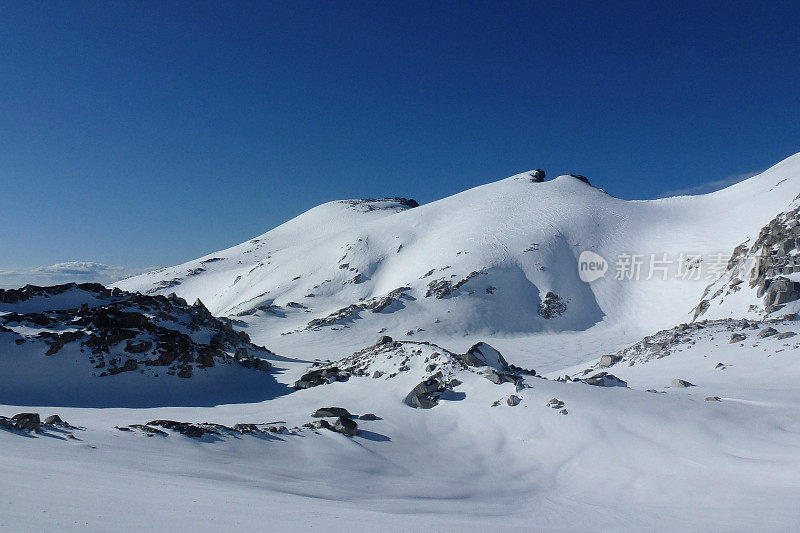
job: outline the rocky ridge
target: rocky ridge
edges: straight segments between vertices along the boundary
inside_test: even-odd
[[[253,344],[246,333],[234,330],[230,320],[213,317],[200,300],[191,305],[175,295],[145,295],[107,288],[98,284],[70,284],[49,287],[27,286],[21,289],[0,291],[0,333],[13,336],[13,346],[22,347],[33,343],[41,348],[42,356],[55,357],[67,345],[77,345],[97,371],[94,375],[101,377],[134,371],[155,374],[162,372],[182,378],[190,378],[195,370],[233,363],[267,372],[271,367],[266,357],[275,355],[266,348]]]

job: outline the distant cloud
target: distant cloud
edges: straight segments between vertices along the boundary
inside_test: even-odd
[[[695,195],[706,194],[720,190],[762,173],[764,171],[755,171],[746,173],[731,175],[718,180],[713,181],[693,186],[666,192],[660,198],[672,197],[673,196]]]
[[[144,272],[146,269],[135,269],[92,262],[64,262],[46,266],[17,269],[0,269],[0,288],[18,288],[27,284],[40,285],[51,285],[72,282],[96,282],[106,285],[127,277]]]

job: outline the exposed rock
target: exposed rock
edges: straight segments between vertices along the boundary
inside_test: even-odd
[[[153,345],[151,341],[147,340],[143,340],[136,342],[128,341],[123,351],[133,354],[140,354],[149,351]]]
[[[206,434],[220,434],[217,430],[190,423],[173,421],[171,420],[155,420],[147,423],[147,426],[153,426],[162,427],[182,434],[188,437],[195,438],[199,438]]]
[[[358,432],[358,427],[357,423],[353,420],[349,418],[344,416],[340,416],[336,421],[333,426],[334,431],[349,436],[355,436]]]
[[[796,336],[796,332],[787,331],[786,332],[782,332],[777,335],[775,339],[781,340],[789,338]]]
[[[732,344],[744,341],[747,338],[745,334],[741,333],[733,333],[730,338],[730,339],[729,343]]]
[[[12,305],[36,297],[48,298],[69,291],[75,294],[68,301],[84,301],[74,308],[57,307],[63,300],[53,302],[54,307],[42,313],[19,314],[14,312],[7,312],[0,316],[0,327],[23,325],[28,329],[35,326],[48,329],[35,335],[28,333],[16,341],[18,346],[24,344],[26,338],[32,342],[42,341],[47,347],[45,355],[55,355],[70,343],[81,340],[80,353],[86,353],[94,368],[106,368],[97,376],[110,376],[124,372],[138,371],[142,374],[155,375],[154,367],[167,366],[166,375],[192,376],[193,365],[212,368],[217,363],[231,363],[230,351],[248,352],[249,358],[240,362],[245,366],[268,370],[268,363],[261,363],[257,355],[269,355],[269,350],[252,344],[246,332],[234,330],[229,319],[215,319],[199,300],[191,306],[174,294],[153,296],[108,289],[98,284],[71,284],[48,287],[28,286],[20,290],[2,291],[2,298]],[[202,330],[209,333],[210,343],[197,342],[193,338],[203,338],[194,334]],[[48,331],[53,328],[68,329],[61,334]]]
[[[13,416],[11,419],[14,423],[17,429],[31,431],[38,431],[41,425],[40,416],[38,413],[20,413]]]
[[[717,402],[721,401],[721,398],[717,396],[710,396],[705,398],[705,401],[713,401]]]
[[[430,297],[432,296],[437,299],[443,299],[459,289],[470,280],[482,274],[486,274],[485,270],[480,271],[474,271],[455,283],[452,283],[449,279],[443,278],[429,282],[425,296]]]
[[[64,425],[66,426],[70,425],[68,424],[61,419],[59,415],[54,414],[49,416],[45,419],[44,423],[48,425],[60,426]]]
[[[541,169],[536,169],[528,173],[531,178],[531,182],[536,183],[540,183],[544,181],[546,176],[545,171]]]
[[[408,405],[415,408],[430,409],[437,405],[442,392],[446,391],[446,386],[441,380],[442,376],[442,372],[437,372],[435,375],[430,377],[419,384],[408,394],[404,401]]]
[[[604,355],[600,358],[599,367],[603,368],[607,368],[612,366],[621,360],[623,356],[617,355]]]
[[[466,365],[476,367],[488,366],[498,370],[507,370],[508,364],[501,353],[485,342],[479,342],[470,348],[463,357],[463,361]]]
[[[319,420],[314,423],[313,422],[313,427],[319,429],[327,429],[333,431],[335,431],[333,427],[328,421],[323,419],[324,420]]]
[[[518,396],[516,395],[512,395],[507,398],[507,404],[510,406],[516,406],[520,403],[522,399]]]
[[[107,371],[109,375],[113,375],[119,373],[132,371],[137,369],[138,365],[137,361],[133,359],[127,359],[121,367],[111,368]]]
[[[556,294],[552,292],[548,292],[545,297],[545,298],[539,305],[538,314],[546,319],[550,319],[561,316],[566,312],[567,308],[566,303]]]
[[[569,174],[569,176],[571,176],[587,184],[591,184],[590,183],[587,177],[584,176],[579,174]]]
[[[367,413],[360,415],[358,418],[361,420],[371,421],[380,420],[381,418],[376,415],[372,413]]]
[[[325,407],[321,408],[314,412],[312,416],[316,418],[333,417],[339,417],[352,418],[354,417],[347,409],[339,407]]]
[[[557,398],[552,398],[546,405],[554,409],[562,409],[565,405],[565,403]]]
[[[767,327],[763,329],[757,334],[757,337],[761,339],[773,336],[779,333],[778,332],[775,328],[769,327]]]
[[[335,366],[313,370],[303,375],[300,380],[296,381],[294,385],[295,389],[305,389],[337,381],[344,381],[350,376]]]
[[[676,378],[671,382],[671,386],[675,388],[684,388],[696,386],[692,383],[681,379]]]
[[[498,371],[492,368],[488,368],[484,374],[487,379],[493,383],[498,385],[504,383],[517,383],[519,379],[516,375],[510,372]]]
[[[590,385],[608,387],[627,387],[627,383],[619,378],[606,372],[600,372],[588,378],[577,380]]]

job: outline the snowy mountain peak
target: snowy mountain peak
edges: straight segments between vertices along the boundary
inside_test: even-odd
[[[348,329],[347,350],[354,351],[369,342],[381,330],[395,337],[454,340],[463,350],[486,334],[520,336],[617,326],[644,333],[691,319],[692,313],[710,280],[712,256],[723,256],[726,262],[734,248],[784,210],[800,190],[800,157],[794,156],[760,175],[711,195],[624,202],[591,185],[584,176],[567,174],[545,181],[538,168],[417,207],[413,200],[393,198],[329,202],[315,208],[250,241],[200,259],[119,282],[116,287],[152,294],[174,293],[193,300],[198,297],[217,315],[230,316],[264,343],[296,336],[306,339],[326,337],[333,330]],[[605,274],[587,284],[579,276],[579,257],[587,250],[606,262]],[[703,256],[702,276],[695,280],[681,275],[687,255]],[[638,271],[626,273],[618,268],[621,257],[637,257]],[[656,258],[669,264],[659,270],[651,269]]]

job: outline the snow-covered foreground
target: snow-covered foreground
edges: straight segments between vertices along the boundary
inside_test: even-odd
[[[800,372],[800,351],[766,339],[756,347],[717,347],[703,338],[688,351],[613,372],[629,381],[631,388],[594,386],[526,377],[529,387],[517,391],[513,383],[496,385],[477,373],[461,371],[453,395],[431,410],[410,409],[402,400],[424,374],[421,364],[391,379],[361,377],[300,391],[265,402],[204,408],[96,409],[59,408],[56,412],[80,430],[71,430],[78,440],[61,440],[58,432],[28,436],[0,431],[3,510],[0,523],[10,529],[51,529],[61,526],[127,530],[164,522],[179,530],[245,529],[318,527],[327,530],[394,528],[401,529],[480,530],[512,527],[567,529],[652,529],[759,530],[792,528],[798,517],[797,500],[800,495],[800,397],[796,385]],[[191,438],[174,432],[165,436],[119,431],[113,427],[144,423],[156,419],[232,424],[275,421],[295,430],[271,434]],[[362,433],[355,437],[301,427],[318,407],[339,405],[354,413],[374,413],[383,420],[359,421]],[[673,378],[691,378],[698,386],[681,390],[668,387]],[[2,407],[3,411],[54,411],[38,407]],[[568,415],[547,405],[553,397],[563,402]],[[522,402],[512,408],[505,400],[514,393]],[[720,402],[703,400],[709,394],[723,397]],[[722,361],[732,366],[723,370],[713,370]],[[651,387],[665,393],[644,392]]]
[[[0,293],[0,402],[0,415],[57,414],[71,425],[44,424],[39,432],[22,430],[0,417],[0,528],[11,530],[88,529],[102,531],[168,527],[180,531],[232,529],[419,530],[792,530],[800,517],[800,337],[798,273],[800,154],[747,181],[711,195],[627,203],[568,175],[537,184],[525,173],[423,206],[402,199],[332,202],[239,246],[118,283],[120,291],[85,294],[74,289],[20,301]],[[587,284],[578,277],[578,259],[588,249],[610,261],[627,253],[669,255],[668,279],[615,280],[613,263],[605,277]],[[736,259],[768,255],[773,264],[746,268]],[[725,256],[714,280],[705,277],[711,255]],[[345,408],[357,424],[356,435],[342,413],[316,413],[326,407]],[[679,279],[680,269],[704,268],[700,280]],[[64,344],[56,353],[43,354],[59,338]],[[700,254],[702,261],[693,263],[680,254]],[[124,325],[137,312],[137,330]],[[76,401],[83,389],[92,402]]]

